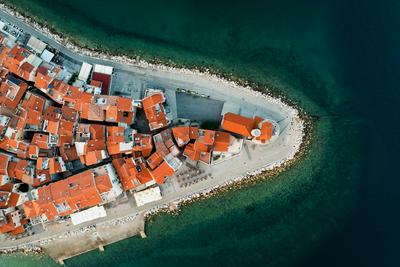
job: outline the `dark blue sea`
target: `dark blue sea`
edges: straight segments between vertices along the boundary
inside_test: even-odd
[[[400,2],[389,0],[378,1],[334,0],[239,0],[199,1],[189,0],[173,1],[151,0],[142,1],[116,0],[10,0],[4,1],[75,41],[83,46],[191,67],[197,66],[206,67],[253,82],[281,93],[294,101],[314,118],[314,129],[309,153],[286,172],[256,184],[187,206],[178,216],[162,215],[155,217],[147,225],[148,239],[132,238],[107,247],[104,252],[95,251],[66,261],[66,266],[327,266],[399,266],[400,178],[398,171],[400,126],[399,121],[400,91]],[[14,255],[0,257],[0,266],[58,266],[47,257]]]

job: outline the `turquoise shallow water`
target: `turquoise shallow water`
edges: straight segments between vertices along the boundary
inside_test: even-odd
[[[379,210],[378,218],[383,219],[392,206],[381,203],[380,195],[391,196],[386,183],[383,187],[378,180],[394,175],[388,170],[381,172],[380,167],[390,161],[390,156],[397,146],[384,146],[385,140],[400,130],[384,131],[373,126],[378,121],[389,124],[394,116],[391,103],[399,102],[388,69],[394,72],[397,62],[389,52],[399,42],[380,31],[384,18],[399,24],[395,17],[397,5],[389,8],[383,4],[372,8],[367,2],[357,3],[350,1],[293,1],[177,1],[147,1],[9,0],[9,3],[37,17],[57,30],[89,46],[150,59],[156,58],[189,66],[207,66],[278,90],[297,102],[307,113],[321,117],[316,123],[310,153],[288,171],[259,183],[190,205],[177,216],[159,215],[147,225],[148,239],[132,238],[107,247],[104,253],[92,252],[67,261],[65,266],[150,266],[162,264],[168,266],[200,265],[223,266],[253,265],[274,266],[364,266],[379,259],[380,266],[390,262],[390,245],[370,246],[370,241],[384,233],[372,230],[379,220],[369,213]],[[0,266],[56,266],[50,259],[17,255],[0,257]],[[363,255],[371,249],[383,257],[372,258]]]

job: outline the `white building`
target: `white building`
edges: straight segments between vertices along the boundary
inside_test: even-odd
[[[134,193],[134,196],[137,206],[142,206],[149,203],[163,199],[162,198],[160,189],[157,185],[157,187],[150,188],[139,192]]]
[[[77,225],[100,218],[105,217],[107,216],[106,212],[103,206],[94,206],[94,207],[78,212],[74,213],[70,215],[73,225]]]
[[[113,67],[109,66],[102,65],[98,64],[95,64],[94,67],[93,72],[98,73],[109,75],[112,75],[113,71]]]
[[[78,80],[84,81],[85,82],[87,81],[89,77],[93,67],[92,65],[85,62],[83,62],[78,76]]]
[[[32,35],[28,41],[27,46],[37,53],[40,54],[44,51],[47,45],[47,44],[37,38],[33,36]]]

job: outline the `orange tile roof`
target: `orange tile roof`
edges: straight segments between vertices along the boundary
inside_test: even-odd
[[[106,130],[107,132],[107,141],[120,142],[124,142],[124,129],[123,127],[115,126],[107,126]]]
[[[73,86],[69,86],[63,98],[64,100],[65,101],[71,104],[74,109],[80,111],[81,107],[81,98],[83,94],[83,92],[77,87]],[[90,94],[89,95],[90,97]]]
[[[165,180],[166,177],[171,176],[175,173],[174,169],[170,167],[166,161],[163,161],[156,169],[152,171],[153,177],[157,184],[163,184]]]
[[[48,70],[46,66],[42,65],[37,68],[37,70],[35,82],[35,87],[39,89],[47,89],[48,85],[50,84],[52,80],[50,76],[48,76]]]
[[[27,94],[25,99],[23,103],[22,102],[22,107],[27,108],[31,108],[31,109],[39,112],[42,113],[44,108],[45,103],[45,99],[43,97],[29,93],[30,94]]]
[[[27,223],[27,221],[21,217],[21,216],[18,210],[13,210],[15,211],[8,212],[5,215],[6,222],[1,224],[0,225],[0,233],[8,233],[13,236],[17,235],[22,234],[25,230],[23,225]],[[19,220],[19,224],[15,225],[14,220]]]
[[[58,133],[59,121],[47,121],[47,127],[45,131],[52,134],[56,134]]]
[[[7,174],[7,166],[9,159],[10,161],[10,156],[4,154],[0,154],[0,175],[4,175]]]
[[[162,128],[167,126],[168,124],[163,106],[162,105],[158,105],[148,109],[144,109],[145,115],[149,123],[149,127],[151,131]]]
[[[91,139],[96,140],[105,140],[106,138],[105,131],[105,127],[104,125],[96,124],[90,124],[89,126],[89,130]]]
[[[134,117],[134,113],[132,112],[118,111],[117,118],[117,122],[129,124],[132,124],[133,122]]]
[[[168,125],[168,122],[166,116],[165,111],[162,104],[165,100],[163,93],[156,93],[154,94],[149,96],[143,99],[142,100],[142,104],[145,114],[146,117],[149,123],[150,130],[154,130],[162,128]]]
[[[260,141],[261,143],[265,143],[269,140],[271,139],[273,132],[273,125],[271,122],[265,121],[267,122],[263,122],[261,126],[261,135],[255,138],[255,139]]]
[[[180,126],[176,127],[173,127],[172,129],[173,135],[178,146],[181,147],[188,143],[190,140],[190,136],[189,134],[190,130],[189,126]]]
[[[110,191],[112,188],[112,184],[110,180],[110,178],[108,174],[105,174],[97,176],[96,175],[95,180],[96,186],[100,194],[106,192]]]
[[[49,95],[51,98],[51,94],[48,89],[51,87],[57,91],[57,87],[58,83],[57,82],[52,84],[52,83],[57,75],[61,70],[61,68],[59,67],[55,67],[51,66],[49,70],[46,66],[42,65],[37,68],[37,70],[35,80],[35,87]]]
[[[118,107],[116,106],[110,106],[106,108],[106,112],[105,116],[107,121],[112,122],[117,122],[118,118]]]
[[[35,133],[33,136],[31,143],[31,145],[35,145],[41,149],[48,149],[50,148],[49,143],[49,138],[48,134],[40,133]]]
[[[156,93],[142,99],[142,105],[143,109],[148,109],[158,104],[164,103],[165,101],[164,94],[160,92],[158,93]]]
[[[199,129],[198,133],[198,137],[197,140],[206,145],[212,145],[214,143],[215,131],[211,130]]]
[[[29,184],[33,184],[33,172],[30,176],[28,170],[28,168],[29,162],[25,160],[19,160],[15,166],[14,171],[14,178],[15,178],[22,181],[23,182]]]
[[[27,218],[33,218],[43,214],[50,220],[54,219],[58,216],[63,216],[68,215],[79,210],[97,205],[101,203],[102,199],[100,195],[101,192],[107,192],[107,188],[111,188],[110,184],[107,180],[108,175],[102,175],[95,178],[93,170],[88,170],[63,180],[52,183],[47,186],[38,187],[38,199],[26,202],[22,205]]]
[[[84,119],[95,121],[103,121],[105,120],[106,116],[105,112],[100,106],[89,103],[82,103],[81,116]]]
[[[23,207],[25,215],[28,218],[33,218],[39,215],[41,208],[39,204],[35,201],[30,201],[23,203]]]
[[[213,151],[224,152],[228,151],[229,146],[231,142],[231,136],[229,133],[225,132],[217,131],[215,135],[215,141],[213,145]]]
[[[13,207],[17,206],[18,202],[20,198],[20,195],[16,193],[12,192],[8,201],[8,205],[9,207]]]
[[[61,157],[51,157],[53,158],[49,158],[49,171],[50,175],[63,172],[64,171],[63,168],[64,163]]]
[[[104,125],[96,124],[91,124],[79,123],[76,130],[75,140],[79,142],[85,142],[90,139],[91,140],[105,140],[105,127]]]
[[[31,125],[39,127],[42,121],[41,117],[41,113],[38,111],[34,110],[30,108],[28,108],[26,109],[27,113],[25,114],[27,114],[25,123],[28,125]]]
[[[169,154],[171,153],[175,156],[179,154],[179,150],[175,144],[173,142],[171,129],[168,128],[157,134],[153,136],[154,143],[156,148],[156,150],[160,156],[164,158],[165,157]]]
[[[18,45],[15,45],[7,55],[3,55],[9,51],[5,50],[2,54],[3,64],[9,71],[22,78],[29,81],[34,81],[34,66],[33,66],[29,63],[27,61],[23,62],[30,54],[30,53],[27,49],[23,48]]]
[[[33,126],[37,127],[36,128],[36,130],[41,130],[40,126],[42,123],[42,114],[45,102],[45,100],[41,97],[30,93],[26,95],[25,99],[22,103],[20,109],[21,113],[20,117],[20,121],[18,127],[19,129],[23,129],[24,126],[25,128],[25,124]]]
[[[211,130],[198,129],[198,137],[194,143],[193,149],[198,152],[211,152],[212,150],[215,139],[215,131]]]
[[[44,161],[45,163],[46,158],[40,157],[39,156],[36,162],[36,168],[37,170],[41,170],[45,169],[43,165]]]
[[[147,159],[147,163],[151,169],[155,169],[163,160],[163,156],[162,158],[159,153],[157,151],[155,152],[148,158]]]
[[[152,139],[151,135],[143,134],[135,133],[137,134],[133,134],[133,151],[137,152],[141,152],[141,155],[146,158],[147,157],[151,154],[153,147],[152,143]]]
[[[62,158],[65,162],[76,160],[79,158],[77,154],[77,153],[76,149],[74,145],[69,145],[71,146],[61,146],[59,147],[60,151],[60,154]]]
[[[11,183],[7,183],[7,184],[0,186],[0,191],[4,191],[11,192],[13,190],[14,184]]]
[[[118,97],[117,100],[117,104],[116,104],[119,111],[132,111],[133,106],[132,105],[132,99],[123,97]]]
[[[104,141],[105,140],[98,139],[94,139],[96,140],[88,140],[86,144],[87,144],[86,148],[86,152],[91,151],[100,150],[104,150],[106,149],[106,145]]]
[[[77,120],[78,116],[77,111],[67,106],[63,105],[61,108],[61,114],[63,119],[67,121],[74,122]]]
[[[249,118],[245,117],[229,112],[225,114],[224,114],[221,126],[224,130],[232,132],[247,137],[251,137],[251,132],[254,126],[254,120]]]
[[[153,179],[150,171],[145,164],[145,161],[141,158],[117,158],[112,161],[113,164],[121,181],[122,187],[123,185],[124,190],[131,190],[141,185],[152,181]]]
[[[131,177],[129,170],[132,167],[129,165],[133,165],[132,162],[127,160],[128,159],[121,158],[117,158],[112,161],[112,163],[118,175],[124,190],[129,190],[139,185],[135,185],[134,181]]]
[[[196,126],[190,126],[189,129],[189,138],[192,140],[194,140],[198,138],[199,134],[199,128]]]
[[[83,105],[86,104],[91,104],[93,97],[93,95],[89,93],[80,91],[80,89],[75,87],[71,87],[67,92],[65,98],[64,96],[64,100],[70,103],[71,103],[72,108],[80,112],[84,111],[83,110]]]
[[[11,192],[5,191],[0,191],[0,208],[4,208],[8,207],[8,202],[10,198],[11,194]]]
[[[3,105],[11,109],[15,109],[19,103],[22,98],[28,87],[28,85],[24,82],[23,81],[13,77],[11,77],[6,80],[2,82],[1,81],[0,92],[0,105]]]
[[[183,155],[193,160],[194,161],[198,161],[200,158],[200,151],[196,151],[194,148],[194,145],[191,143],[189,143],[185,148],[183,154]]]
[[[109,141],[108,140],[106,144],[107,146],[107,150],[110,155],[115,155],[123,153],[120,148],[120,144],[117,142]]]
[[[62,119],[60,119],[57,131],[57,134],[60,136],[70,136],[72,137],[75,124],[74,123],[74,122],[69,121]],[[61,146],[64,143],[60,143]]]
[[[33,158],[37,158],[39,154],[39,147],[36,145],[29,145],[28,150],[28,157],[32,159]]]
[[[214,152],[227,152],[232,141],[232,137],[229,133],[218,131],[199,129],[198,132],[198,136],[194,143],[195,144],[190,143],[186,146],[184,150],[183,155],[195,161],[201,161],[207,164],[210,164],[213,151]]]
[[[59,120],[61,116],[61,108],[60,108],[53,106],[49,106],[44,110],[43,114],[43,118],[50,121],[55,121],[55,122]]]
[[[51,181],[51,178],[49,170],[42,170],[36,169],[36,176],[33,181],[33,185],[34,187],[38,187],[39,186],[47,183]]]
[[[25,128],[27,116],[27,111],[25,110],[20,110],[21,112],[20,116],[17,118],[17,122],[16,129],[21,130],[23,130]]]
[[[199,140],[196,140],[194,144],[194,150],[201,152],[210,152],[212,148],[212,146],[210,145],[205,144]]]
[[[5,150],[10,151],[14,153],[15,153],[18,147],[18,143],[19,143],[17,140],[8,138],[9,137],[6,137],[2,140],[0,140],[0,148],[4,149]]]
[[[19,142],[18,147],[19,149],[23,150],[27,150],[27,149],[29,145],[30,144],[28,144],[24,142]]]
[[[73,108],[81,113],[81,117],[85,119],[96,121],[118,122],[122,123],[133,124],[133,107],[131,99],[117,96],[101,95],[93,95],[89,93],[85,92],[81,92],[79,99],[69,100],[65,100],[69,102],[73,101],[72,106]]]
[[[87,166],[96,164],[102,161],[103,160],[102,155],[102,154],[101,150],[92,150],[94,151],[89,151],[85,153],[84,158],[84,162]]]

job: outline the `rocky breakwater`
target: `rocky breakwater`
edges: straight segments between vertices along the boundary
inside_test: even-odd
[[[25,244],[27,245],[22,245],[14,247],[0,249],[0,255],[3,255],[16,253],[20,253],[24,255],[34,255],[41,254],[43,251],[43,249],[39,246],[32,244]]]

